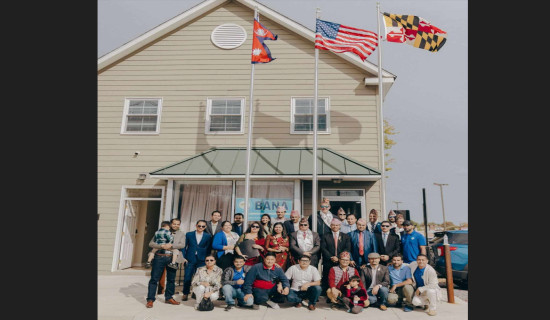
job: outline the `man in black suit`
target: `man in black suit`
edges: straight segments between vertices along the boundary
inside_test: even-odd
[[[330,233],[331,231],[330,226],[331,220],[332,222],[333,216],[330,210],[330,202],[328,198],[323,198],[320,204],[320,211],[317,212],[317,228],[316,232],[322,237],[326,233]],[[308,219],[309,226],[313,231],[313,225],[312,223],[313,219],[311,214]]]
[[[335,217],[331,222],[330,225],[331,232],[327,233],[321,236],[321,243],[322,263],[323,267],[321,283],[322,289],[321,293],[325,293],[329,287],[328,278],[330,269],[335,266],[339,265],[339,258],[340,253],[345,251],[350,252],[351,250],[351,244],[349,235],[346,234],[339,231],[341,226],[341,221]]]
[[[398,236],[390,232],[391,223],[388,221],[384,221],[380,224],[382,232],[380,233],[374,233],[376,240],[377,246],[377,250],[380,255],[380,264],[386,266],[391,260],[393,256],[400,253],[401,249],[400,240]]]
[[[284,221],[283,225],[287,234],[289,235],[293,233],[294,232],[299,230],[299,221],[301,217],[298,210],[292,210],[290,216],[290,220]]]
[[[240,236],[242,235],[243,231],[243,214],[241,213],[235,213],[234,216],[234,221],[232,224],[232,231],[236,233]]]

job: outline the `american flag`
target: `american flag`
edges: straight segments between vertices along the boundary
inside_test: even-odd
[[[318,19],[316,21],[316,33],[315,48],[332,51],[337,53],[350,52],[356,54],[364,61],[375,50],[378,45],[378,36],[376,33],[366,30],[351,27]]]

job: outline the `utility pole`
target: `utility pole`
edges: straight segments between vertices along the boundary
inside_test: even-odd
[[[446,231],[446,222],[444,210],[443,192],[443,186],[448,186],[448,184],[433,183],[436,185],[440,187],[441,195],[442,209],[443,217],[444,231]]]
[[[397,210],[399,210],[399,206],[398,208],[399,204],[399,203],[403,203],[400,201],[391,201],[397,205]]]

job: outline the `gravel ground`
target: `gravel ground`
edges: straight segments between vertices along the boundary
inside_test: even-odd
[[[458,286],[454,285],[453,289],[454,291],[454,295],[460,299],[464,301],[468,302],[468,290],[464,290],[458,289]],[[442,289],[442,292],[446,298],[447,295],[447,291],[446,280],[445,278],[439,278],[439,284]]]

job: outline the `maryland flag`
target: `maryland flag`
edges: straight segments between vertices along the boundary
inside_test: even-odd
[[[434,52],[439,51],[446,42],[446,32],[432,25],[426,20],[420,17],[411,15],[401,15],[391,14],[384,12],[385,28],[386,39],[390,42],[406,43],[414,47],[423,49]]]
[[[254,19],[253,34],[254,32],[252,50],[251,64],[260,63],[266,63],[270,62],[276,58],[271,58],[271,53],[269,49],[265,43],[264,45],[264,39],[273,40],[277,40],[277,35],[273,35],[269,30],[259,23],[257,19]]]

